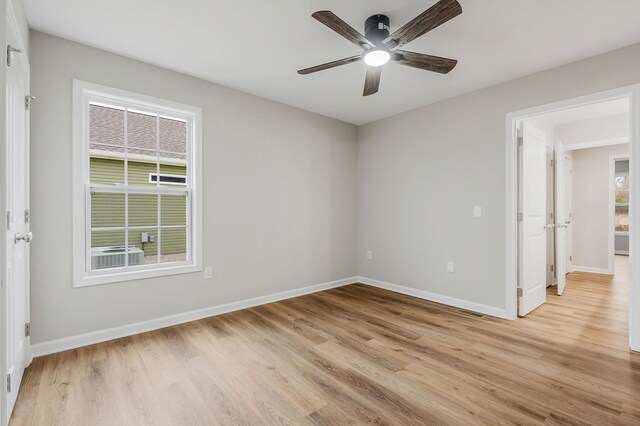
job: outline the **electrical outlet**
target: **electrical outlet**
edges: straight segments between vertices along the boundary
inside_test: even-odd
[[[481,206],[474,206],[474,217],[481,217],[482,213],[482,211]]]
[[[368,260],[372,260],[373,258],[373,254],[371,250],[367,250],[366,256]]]
[[[447,272],[452,273],[454,272],[454,262],[452,261],[448,261],[447,264]]]
[[[204,274],[203,274],[205,279],[211,279],[213,276],[213,270],[212,266],[205,266],[204,270]]]

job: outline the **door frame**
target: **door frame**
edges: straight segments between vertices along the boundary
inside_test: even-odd
[[[538,115],[611,100],[626,98],[630,99],[630,150],[629,154],[630,164],[630,191],[632,195],[640,185],[640,166],[640,83],[611,90],[586,95],[511,112],[506,115],[506,126],[505,149],[506,155],[505,252],[505,276],[506,318],[512,320],[517,319],[517,275],[518,271],[517,242],[517,188],[517,142],[516,127],[518,121]],[[630,267],[629,328],[629,346],[632,350],[640,351],[640,283],[640,260],[638,256],[640,248],[639,228],[632,226],[630,234]],[[630,201],[630,224],[640,223],[640,197],[631,196]]]
[[[615,255],[615,165],[616,161],[621,160],[630,159],[629,154],[615,154],[609,156],[609,195],[608,199],[609,203],[609,221],[608,244],[608,272],[611,276],[615,273],[614,269]]]
[[[572,225],[573,219],[573,177],[572,173],[573,167],[573,156],[569,157],[566,153],[570,151],[564,146],[562,161],[563,165],[561,166],[562,172],[566,174],[563,178],[563,193],[565,200],[569,202],[565,204],[565,212],[569,214],[569,219]],[[573,226],[565,228],[565,260],[565,270],[567,274],[575,271],[575,269],[572,257],[573,249],[573,242],[572,238],[573,234]]]
[[[569,269],[567,262],[567,251],[571,252],[571,245],[566,242],[571,240],[567,236],[568,227],[562,227],[558,226],[562,220],[566,220],[567,205],[566,200],[572,196],[566,181],[566,160],[567,158],[565,145],[559,140],[555,142],[554,151],[554,221],[556,225],[554,229],[555,242],[554,249],[554,253],[556,261],[556,276],[557,294],[562,295],[566,286],[566,274]]]
[[[4,100],[0,105],[0,145],[0,173],[2,185],[2,194],[6,193],[6,186],[7,158],[6,115],[6,66],[0,65],[0,99]],[[0,216],[0,226],[3,232],[0,232],[0,280],[2,280],[2,284],[0,284],[0,307],[6,306],[6,288],[4,285],[4,280],[6,272],[6,232],[7,224],[6,215],[3,213]],[[6,325],[4,309],[0,309],[0,366],[6,365],[6,344],[7,340]],[[9,421],[6,417],[6,378],[5,374],[0,374],[0,425],[4,426]],[[0,195],[0,212],[7,212],[6,211],[6,198]],[[6,31],[0,31],[0,46],[6,46]],[[0,7],[4,7],[7,11],[11,7],[9,2],[0,2]],[[7,14],[0,13],[0,19],[10,20]]]

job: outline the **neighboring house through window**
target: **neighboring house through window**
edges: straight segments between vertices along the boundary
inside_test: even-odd
[[[619,160],[615,161],[615,235],[614,248],[616,254],[629,254],[629,159],[625,160]]]
[[[80,286],[200,270],[200,242],[196,231],[200,223],[198,164],[194,161],[200,149],[200,109],[82,82],[74,81],[74,175],[77,183],[74,195],[74,251],[75,285]]]
[[[149,183],[154,183],[159,181],[161,184],[176,185],[186,185],[186,176],[182,175],[161,174],[155,173],[149,173]]]

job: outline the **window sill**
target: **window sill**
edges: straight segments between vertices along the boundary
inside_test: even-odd
[[[75,279],[73,287],[76,288],[130,281],[175,275],[202,272],[202,267],[191,263],[155,269],[148,270],[131,271],[90,275],[84,275]]]

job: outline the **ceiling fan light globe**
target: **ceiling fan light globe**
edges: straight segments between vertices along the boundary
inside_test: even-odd
[[[390,59],[390,53],[385,50],[379,49],[374,49],[376,50],[371,50],[365,53],[364,58],[364,62],[369,66],[377,67],[386,64]]]

